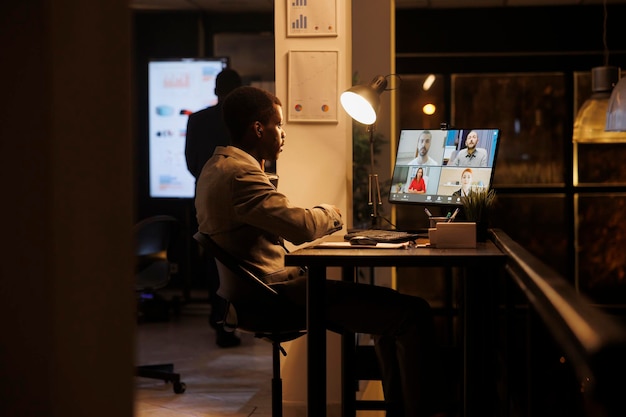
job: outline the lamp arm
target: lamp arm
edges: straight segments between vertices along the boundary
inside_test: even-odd
[[[378,206],[382,204],[379,181],[378,176],[375,172],[374,148],[374,140],[375,122],[367,127],[370,137],[369,136],[370,148],[370,171],[368,184],[369,192],[368,190],[369,198],[368,204],[372,206],[372,227],[374,228],[378,227]]]
[[[370,175],[374,175],[375,168],[374,149],[375,148],[374,144],[375,140],[374,135],[375,127],[375,123],[372,124],[367,126],[367,130],[369,134],[370,154]]]

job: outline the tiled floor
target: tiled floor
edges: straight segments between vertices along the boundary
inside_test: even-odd
[[[238,347],[223,349],[216,346],[214,331],[208,324],[209,305],[200,303],[192,306],[184,306],[179,317],[166,322],[142,323],[138,324],[137,351],[137,364],[174,363],[175,371],[181,374],[181,379],[186,385],[186,392],[175,395],[172,385],[159,380],[136,377],[136,384],[135,417],[199,417],[244,416],[271,417],[271,344],[255,338],[250,334],[240,334],[243,343]]]
[[[216,346],[214,330],[208,325],[209,305],[205,302],[184,304],[179,315],[165,322],[144,322],[137,325],[137,364],[173,363],[175,371],[181,374],[181,381],[186,384],[185,393],[175,394],[172,385],[159,380],[135,377],[135,417],[271,417],[271,387],[272,369],[271,344],[248,333],[238,333],[243,343],[237,347],[224,349]],[[306,366],[301,354],[306,338],[300,338],[298,346],[288,343],[284,345],[288,355],[282,362],[283,378],[284,416],[289,417],[299,417],[306,415],[305,402],[306,391],[299,367]],[[339,382],[332,379],[328,388],[332,393],[329,398],[328,416],[341,416],[340,406],[338,402]],[[363,386],[358,398],[382,399],[380,383],[372,382]],[[331,372],[336,372],[339,365],[338,356],[331,353],[328,359]],[[358,411],[359,417],[384,417],[384,413],[379,411]]]

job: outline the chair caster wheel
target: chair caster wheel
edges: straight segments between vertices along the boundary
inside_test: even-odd
[[[173,389],[176,394],[181,394],[185,392],[186,388],[186,384],[183,382],[175,382],[173,385]]]

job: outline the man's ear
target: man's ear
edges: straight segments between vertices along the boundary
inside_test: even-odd
[[[254,127],[257,134],[258,135],[262,135],[263,129],[263,127],[261,123],[257,121],[256,123],[255,121]]]

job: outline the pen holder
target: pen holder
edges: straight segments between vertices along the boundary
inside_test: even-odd
[[[428,227],[432,228],[436,228],[437,227],[437,223],[443,223],[448,222],[449,218],[447,217],[439,217],[431,216],[430,218],[429,216],[430,226]]]
[[[470,222],[440,222],[435,229],[434,227],[429,229],[429,240],[431,246],[439,248],[476,248],[476,223]]]

